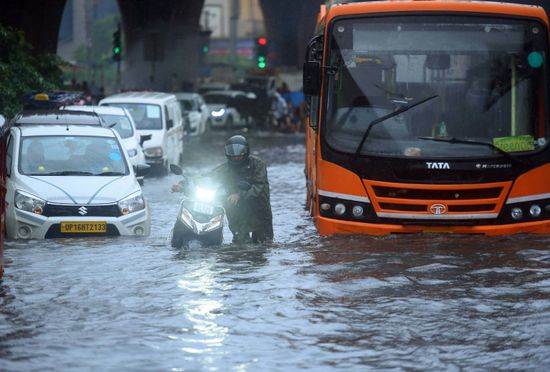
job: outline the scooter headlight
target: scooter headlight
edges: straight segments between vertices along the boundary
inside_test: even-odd
[[[138,192],[127,197],[123,199],[118,202],[118,206],[122,214],[125,215],[144,209],[146,204],[141,192]]]
[[[15,205],[17,209],[18,209],[37,214],[42,214],[46,201],[35,196],[21,191],[17,190],[15,194]]]
[[[218,215],[214,217],[203,227],[203,231],[206,232],[213,230],[220,227],[222,225],[223,221],[223,217],[222,215]]]
[[[190,212],[186,208],[182,206],[180,210],[180,218],[182,222],[183,222],[189,227],[194,230],[195,226],[195,225],[193,222],[193,218]]]
[[[210,202],[214,200],[215,194],[215,190],[208,189],[201,187],[197,187],[195,190],[195,195],[196,199],[202,201],[206,202]]]

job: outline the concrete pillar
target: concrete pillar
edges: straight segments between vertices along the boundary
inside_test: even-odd
[[[132,0],[118,0],[122,16],[126,47],[123,76],[123,82],[124,88],[133,89],[149,89],[166,91],[180,90],[182,81],[189,81],[194,83],[198,74],[199,50],[199,19],[204,0],[198,0],[191,2],[163,0],[145,0],[137,2]]]

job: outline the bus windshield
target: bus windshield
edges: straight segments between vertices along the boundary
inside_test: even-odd
[[[397,16],[378,18],[341,19],[332,24],[327,71],[328,79],[324,133],[327,144],[336,151],[373,156],[414,156],[446,158],[491,157],[503,152],[520,153],[535,151],[546,145],[548,137],[545,101],[547,93],[545,74],[547,51],[546,30],[543,25],[531,20],[469,16],[430,15],[426,16]]]

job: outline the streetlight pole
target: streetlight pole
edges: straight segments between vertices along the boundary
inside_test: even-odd
[[[230,30],[230,48],[231,62],[235,69],[237,63],[237,36],[238,38],[237,29],[238,21],[240,13],[240,0],[232,0],[231,5]]]

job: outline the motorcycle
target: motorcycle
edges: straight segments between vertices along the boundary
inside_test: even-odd
[[[214,184],[208,179],[188,180],[183,175],[182,169],[178,165],[171,164],[170,167],[171,172],[184,178],[185,184],[183,191],[184,195],[180,205],[176,221],[171,233],[171,243],[172,247],[179,248],[187,245],[192,241],[198,241],[202,246],[221,245],[223,238],[223,231],[225,211],[221,204],[221,198],[228,195],[222,188]]]

